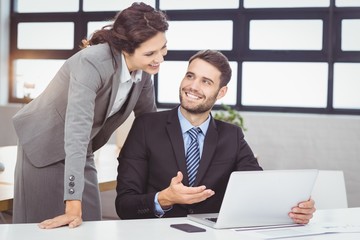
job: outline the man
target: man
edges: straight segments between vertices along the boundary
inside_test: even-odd
[[[221,52],[207,50],[199,52],[190,58],[187,72],[180,85],[179,93],[180,97],[180,106],[168,111],[146,114],[135,120],[119,156],[117,195],[116,202],[116,209],[120,218],[184,217],[188,214],[218,212],[220,207],[231,172],[236,171],[262,170],[244,138],[241,128],[234,125],[213,119],[210,113],[216,101],[224,96],[227,91],[227,84],[231,77],[231,69],[227,59]],[[292,209],[289,215],[296,223],[308,223],[315,209],[313,199],[301,203]],[[201,156],[199,163],[195,162],[194,167],[187,167],[188,161],[197,155]],[[196,132],[187,132],[196,127]]]

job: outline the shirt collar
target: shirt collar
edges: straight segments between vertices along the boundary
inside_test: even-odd
[[[131,73],[133,74],[130,74],[129,70],[128,70],[124,55],[122,53],[121,55],[121,59],[122,65],[120,66],[124,66],[121,68],[120,77],[120,83],[124,83],[130,80],[134,83],[141,81],[142,74],[142,70],[138,70]]]
[[[180,105],[178,108],[178,116],[182,132],[182,135],[190,129],[194,127],[183,115],[180,110]],[[211,115],[209,115],[205,122],[204,122],[199,126],[198,126],[202,131],[203,135],[205,136],[208,129],[209,123],[210,123]]]

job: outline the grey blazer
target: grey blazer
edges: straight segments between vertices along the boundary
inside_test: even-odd
[[[65,177],[74,176],[77,180],[76,188],[80,188],[70,198],[75,199],[81,199],[82,188],[84,184],[84,178],[83,174],[86,158],[106,143],[114,131],[126,120],[130,113],[134,110],[136,116],[146,112],[156,111],[153,82],[150,75],[144,72],[142,76],[142,80],[134,85],[127,100],[119,111],[107,119],[113,105],[120,81],[121,63],[121,54],[111,51],[108,44],[99,44],[87,48],[80,51],[67,60],[41,95],[28,104],[13,117],[13,123],[21,145],[25,154],[32,164],[37,167],[43,167],[65,159]]]

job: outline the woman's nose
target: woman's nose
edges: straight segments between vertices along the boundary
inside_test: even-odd
[[[162,63],[164,60],[164,56],[160,53],[158,54],[157,55],[155,59],[156,62],[158,63]]]

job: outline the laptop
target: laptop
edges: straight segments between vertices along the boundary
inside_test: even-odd
[[[305,201],[309,199],[318,174],[318,170],[312,169],[304,169],[300,170],[276,170],[254,171],[237,171],[232,173],[229,179],[226,190],[219,213],[201,214],[188,214],[188,219],[217,229],[228,228],[243,228],[248,229],[300,225],[294,223],[288,215],[292,207],[296,206],[299,202]]]

